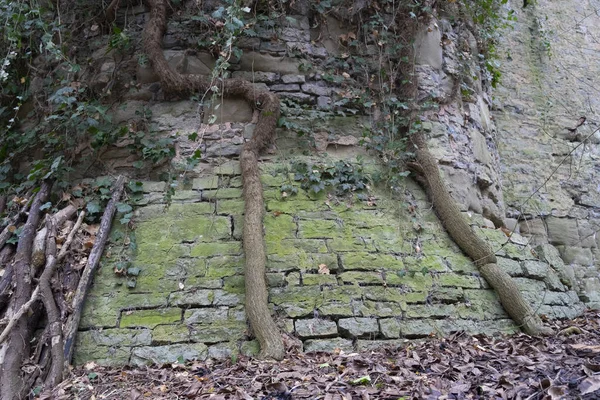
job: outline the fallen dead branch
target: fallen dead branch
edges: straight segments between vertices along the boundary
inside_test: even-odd
[[[92,283],[94,275],[98,265],[106,243],[111,227],[113,218],[116,211],[116,206],[121,196],[124,189],[125,177],[119,176],[113,186],[111,198],[107,205],[102,218],[96,240],[90,254],[85,268],[78,285],[72,304],[73,312],[67,322],[65,329],[64,355],[65,367],[71,362],[76,334],[86,296]]]

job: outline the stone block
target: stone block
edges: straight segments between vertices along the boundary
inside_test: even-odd
[[[373,337],[378,336],[379,332],[379,325],[377,319],[373,318],[341,318],[338,322],[340,333],[345,337],[355,338],[362,337],[360,338]]]
[[[239,352],[238,348],[235,343],[218,343],[208,347],[208,357],[211,359],[224,360],[229,359],[230,361],[233,356],[238,354]]]
[[[181,322],[182,310],[178,308],[164,308],[162,309],[141,310],[127,311],[122,313],[120,323],[120,328],[137,327],[153,328],[161,324],[169,324]]]
[[[433,304],[429,305],[421,304],[414,304],[412,305],[408,305],[405,314],[406,317],[411,318],[429,318],[448,317],[452,316],[456,314],[456,308],[454,305],[444,304]]]
[[[192,182],[192,188],[195,190],[216,189],[219,188],[219,176],[209,176],[207,177],[202,177],[194,178]]]
[[[289,92],[293,92],[300,91],[300,86],[297,84],[278,84],[270,86],[270,90],[278,92],[282,91]]]
[[[519,262],[508,258],[502,257],[497,257],[497,262],[498,266],[511,276],[523,276],[523,270]]]
[[[172,196],[171,200],[175,202],[200,202],[201,200],[200,192],[192,190],[176,190],[174,194]]]
[[[242,294],[234,293],[229,293],[224,290],[214,290],[214,297],[213,304],[216,306],[235,306],[243,303],[244,296]]]
[[[295,333],[302,339],[308,338],[331,337],[335,337],[338,333],[337,324],[333,321],[319,318],[317,319],[301,319],[295,321]]]
[[[311,339],[304,342],[304,352],[321,352],[332,353],[339,350],[346,352],[353,352],[354,348],[351,340],[339,338],[334,339]]]
[[[399,271],[404,270],[404,266],[403,261],[392,255],[375,253],[359,252],[354,253],[349,253],[341,255],[342,264],[344,270],[354,270],[373,271],[380,270],[391,271],[387,274],[393,275],[395,271]]]
[[[314,285],[337,285],[337,279],[335,275],[325,274],[316,274],[302,273],[302,284],[307,286]]]
[[[394,339],[399,338],[401,334],[400,332],[401,326],[404,322],[398,318],[383,318],[379,320],[380,329],[383,336],[387,339]]]
[[[296,92],[279,92],[278,94],[281,99],[289,100],[301,104],[314,104],[315,102],[315,97],[309,94]]]
[[[298,236],[299,238],[308,239],[313,239],[332,238],[338,236],[341,229],[341,227],[336,221],[326,220],[301,220],[299,223]]]
[[[96,330],[82,331],[77,333],[76,347],[79,352],[79,348],[92,349],[98,346],[111,347],[143,346],[151,344],[152,338],[150,329],[105,329],[101,330]]]
[[[241,169],[239,161],[230,161],[222,164],[214,168],[214,173],[218,175],[225,175],[230,176],[237,175],[241,175]]]
[[[523,262],[523,269],[526,277],[540,280],[544,280],[549,271],[549,267],[547,263],[542,262],[538,261],[529,260]]]
[[[228,320],[222,322],[220,321],[209,324],[198,324],[190,326],[190,338],[192,342],[211,343],[217,343],[222,342],[235,341],[243,338],[247,329],[247,324],[243,321]]]
[[[438,281],[441,286],[451,287],[472,288],[481,288],[481,283],[479,277],[475,276],[461,275],[450,273],[446,273],[438,275]]]
[[[207,346],[201,343],[193,343],[191,344],[180,344],[150,347],[146,346],[134,348],[131,355],[131,364],[138,366],[150,365],[152,364],[161,365],[167,363],[173,363],[181,360],[186,361],[201,360],[205,360],[208,354],[208,350]]]
[[[418,65],[428,65],[438,70],[442,68],[443,58],[443,50],[441,44],[441,33],[436,23],[432,21],[429,27],[422,27],[416,36],[414,45],[416,50],[415,53],[415,60]]]
[[[221,214],[230,215],[232,214],[237,215],[244,215],[244,210],[245,204],[242,199],[221,199],[217,201],[216,210],[217,208],[217,214]]]
[[[73,360],[73,365],[78,366],[82,366],[91,360],[98,365],[110,367],[121,366],[127,365],[129,362],[132,348],[127,346],[112,347],[96,346],[84,346],[76,344]]]
[[[281,78],[282,82],[286,84],[295,83],[304,83],[306,79],[305,75],[289,74],[281,76]]]
[[[588,221],[584,220],[578,220],[577,222],[579,235],[580,239],[579,246],[582,247],[594,248],[597,247],[596,239],[597,235],[597,231]]]
[[[373,317],[377,318],[382,317],[396,317],[401,316],[406,309],[406,303],[401,303],[399,304],[394,302],[378,301],[377,302],[373,301],[365,300],[360,306],[360,311],[359,315],[365,317]]]
[[[246,80],[252,82],[260,82],[269,84],[277,82],[281,75],[275,72],[251,71],[234,71],[232,75],[233,78]]]
[[[380,272],[362,271],[347,271],[349,272],[344,272],[339,275],[340,280],[344,284],[367,285],[382,285],[385,283],[384,276]]]
[[[319,82],[315,83],[306,83],[301,86],[303,92],[319,96],[329,96],[331,93],[332,89],[324,84]]]
[[[242,190],[239,188],[219,188],[221,189],[210,190],[206,190],[202,191],[202,201],[209,201],[217,199],[236,199],[242,197]]]
[[[235,241],[229,242],[197,243],[192,246],[190,252],[190,257],[211,257],[216,256],[235,255],[239,255],[243,254],[241,242]]]
[[[550,216],[546,219],[546,223],[548,231],[548,239],[550,243],[554,245],[575,246],[579,246],[579,234],[576,220],[569,218],[559,218]]]
[[[160,192],[164,192],[164,191],[166,187],[166,182],[147,181],[143,181],[142,183],[142,187],[143,193]]]
[[[190,333],[188,328],[184,325],[178,324],[180,325],[160,325],[156,327],[152,330],[152,342],[154,345],[159,344],[171,344],[175,343],[188,342],[190,339]]]
[[[217,321],[224,321],[228,319],[228,307],[212,307],[210,308],[202,308],[186,310],[184,313],[184,322],[186,325],[197,324],[209,324],[213,323]]]
[[[462,288],[452,287],[442,287],[433,289],[430,293],[430,297],[432,301],[436,301],[445,303],[449,303],[458,302],[464,300],[464,292]]]
[[[298,74],[300,62],[299,60],[283,57],[277,57],[266,54],[262,54],[257,52],[245,52],[240,59],[239,67],[243,71],[264,71],[272,73],[287,74]]]
[[[409,320],[403,320],[400,326],[400,336],[408,338],[419,338],[437,334],[443,332],[438,325],[443,321],[415,319]]]
[[[519,224],[519,228],[521,235],[531,238],[531,244],[534,245],[543,244],[547,242],[548,236],[545,224],[543,220],[539,218],[529,220],[521,221]]]
[[[199,289],[195,289],[188,290],[184,292],[177,292],[169,294],[169,304],[175,306],[207,306],[212,305],[215,295],[213,290]]]
[[[591,249],[587,248],[576,247],[566,246],[558,246],[558,250],[560,251],[562,258],[566,264],[576,264],[584,266],[592,265],[594,261]]]

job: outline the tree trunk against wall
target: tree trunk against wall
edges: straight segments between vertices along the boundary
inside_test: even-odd
[[[411,134],[411,142],[415,156],[415,162],[409,164],[410,169],[416,174],[417,181],[424,187],[428,194],[435,210],[444,226],[454,241],[467,255],[473,259],[481,274],[497,293],[505,310],[514,321],[527,333],[532,335],[551,334],[552,330],[548,327],[543,326],[541,320],[526,301],[511,277],[497,265],[495,254],[489,245],[475,234],[459,209],[442,179],[435,159],[429,151],[423,132]]]
[[[213,85],[219,86],[224,96],[236,96],[244,98],[254,109],[259,109],[260,113],[252,139],[244,145],[240,158],[244,191],[245,211],[243,237],[243,244],[246,260],[245,271],[246,299],[246,308],[251,328],[261,345],[261,356],[267,358],[282,359],[285,354],[282,338],[278,328],[272,318],[268,306],[268,296],[266,280],[266,254],[263,233],[263,225],[264,203],[258,165],[258,156],[273,141],[279,113],[279,99],[277,95],[267,91],[257,90],[251,82],[238,79],[224,79],[213,83],[206,76],[194,75],[182,75],[170,68],[163,54],[162,47],[162,40],[166,27],[167,0],[145,0],[151,10],[151,16],[144,30],[144,47],[165,92],[177,95],[188,95],[192,93],[207,91]]]

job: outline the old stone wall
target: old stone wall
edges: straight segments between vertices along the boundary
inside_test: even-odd
[[[269,300],[281,329],[301,339],[304,350],[365,349],[372,346],[401,344],[404,340],[461,331],[492,334],[519,330],[504,312],[494,292],[446,234],[421,189],[408,178],[399,188],[372,183],[364,198],[315,195],[301,189],[293,174],[294,161],[328,166],[340,160],[374,178],[382,171],[376,157],[359,146],[363,130],[370,125],[372,115],[352,116],[337,103],[347,87],[326,79],[319,65],[340,52],[338,36],[349,30],[330,17],[326,30],[312,30],[305,10],[299,9],[273,27],[258,29],[258,37],[244,38],[244,55],[235,63],[233,76],[243,77],[279,93],[286,108],[286,119],[303,128],[304,136],[281,127],[276,144],[260,162],[266,201],[264,229],[268,255]],[[134,231],[116,226],[85,309],[76,347],[76,364],[92,360],[104,364],[139,364],[256,353],[257,346],[248,331],[244,311],[243,258],[240,239],[244,213],[237,155],[254,130],[251,107],[235,99],[224,99],[218,109],[194,99],[171,101],[160,91],[150,66],[135,59],[126,63],[100,48],[96,72],[90,75],[97,90],[119,89],[125,94],[113,113],[115,122],[135,124],[142,112],[153,134],[173,140],[178,152],[169,165],[180,172],[166,183],[155,170],[143,183],[143,198],[138,201]],[[573,270],[563,262],[557,249],[545,241],[529,243],[526,237],[497,228],[517,222],[507,219],[503,190],[504,160],[495,143],[500,134],[489,111],[493,99],[479,65],[477,45],[472,33],[442,16],[417,36],[417,67],[421,100],[431,99],[441,105],[422,112],[423,128],[452,192],[472,225],[497,251],[499,262],[514,278],[536,311],[551,318],[571,318],[584,311]],[[193,22],[173,17],[164,42],[169,62],[182,73],[209,74],[215,62],[210,54],[186,50],[195,46]],[[133,157],[124,144],[103,154],[104,163],[117,172],[133,173]],[[133,31],[141,29],[147,13],[143,6],[126,11]],[[185,160],[200,149],[203,159],[191,169],[184,168]],[[114,82],[110,79],[119,63],[127,65]],[[297,188],[297,195],[282,188],[291,186]],[[169,187],[176,183],[176,190],[169,199]],[[117,272],[130,268],[130,277]],[[213,111],[218,121],[208,123]]]
[[[496,138],[502,163],[501,170],[508,216],[514,227],[535,244],[550,243],[556,246],[575,281],[578,294],[590,307],[600,307],[599,255],[600,236],[596,234],[600,226],[600,157],[598,128],[600,104],[598,95],[600,64],[600,30],[599,1],[583,2],[573,1],[559,2],[540,0],[532,7],[521,9],[515,4],[518,20],[512,29],[508,29],[501,44],[502,85],[494,94],[493,115],[498,128]],[[573,130],[584,116],[586,123]]]

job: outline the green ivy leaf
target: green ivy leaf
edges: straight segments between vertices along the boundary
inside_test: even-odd
[[[117,203],[117,211],[121,213],[128,213],[132,211],[133,210],[132,206],[126,203]]]
[[[98,201],[91,201],[86,205],[86,209],[89,214],[96,214],[100,212],[102,210]]]

